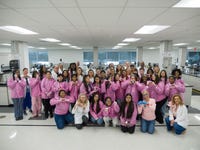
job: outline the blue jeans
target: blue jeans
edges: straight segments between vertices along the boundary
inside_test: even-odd
[[[98,118],[97,120],[95,119],[91,116],[91,119],[92,123],[96,123],[94,124],[98,123],[96,124],[101,125],[103,124],[103,118]]]
[[[57,128],[59,129],[63,129],[65,125],[65,124],[72,123],[74,122],[74,118],[72,114],[69,112],[67,114],[63,115],[54,114],[54,116]]]
[[[147,132],[151,134],[153,134],[155,129],[155,120],[151,120],[149,121],[142,118],[141,121],[141,131],[145,133]]]
[[[14,106],[14,114],[16,119],[21,118],[19,117],[23,118],[23,102],[24,98],[12,98],[12,99]]]
[[[25,111],[27,106],[30,111],[31,109],[31,100],[30,91],[26,91],[26,97],[24,99],[23,104],[23,108]]]
[[[184,131],[186,131],[184,130],[186,129],[181,126],[177,124],[179,123],[174,122],[173,126],[170,125],[170,122],[169,117],[166,117],[165,120],[168,132],[169,130],[170,132],[173,128],[175,132],[178,136],[179,135]]]

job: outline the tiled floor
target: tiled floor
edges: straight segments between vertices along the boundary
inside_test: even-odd
[[[66,150],[88,150],[92,149],[97,150],[120,150],[124,149],[129,150],[170,150],[200,150],[200,144],[199,140],[200,136],[200,114],[189,114],[189,126],[185,134],[178,136],[173,133],[166,131],[165,125],[156,125],[156,132],[152,135],[141,133],[140,130],[139,123],[137,124],[135,133],[133,135],[127,134],[122,133],[119,128],[106,127],[85,127],[81,130],[78,130],[74,127],[67,127],[62,130],[57,130],[53,119],[43,120],[28,120],[30,115],[25,117],[23,121],[15,121],[12,113],[0,113],[0,116],[7,116],[4,118],[0,119],[0,150]],[[192,107],[200,109],[200,96],[192,96]]]

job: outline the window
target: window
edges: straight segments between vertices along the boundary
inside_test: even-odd
[[[39,65],[43,64],[46,64],[48,61],[48,52],[46,51],[33,51],[29,50],[29,63],[30,69],[36,64],[41,64]]]
[[[119,64],[123,64],[127,61],[132,62],[136,62],[136,52],[132,50],[131,51],[129,50],[130,51],[127,50],[123,52],[122,51],[118,52],[107,52],[104,50],[105,51],[100,50],[100,52],[98,54],[98,59],[99,59],[98,61],[100,65],[108,65],[110,63],[114,63],[115,65]],[[93,52],[84,52],[84,56],[83,61],[84,59],[84,64],[94,63],[93,62]]]

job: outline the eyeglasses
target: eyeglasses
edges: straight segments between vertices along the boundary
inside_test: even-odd
[[[149,94],[145,93],[147,94],[142,94],[143,96],[147,96]]]

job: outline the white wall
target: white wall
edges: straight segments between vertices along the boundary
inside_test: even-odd
[[[8,47],[3,48],[5,47],[0,47],[0,65],[3,64],[6,66],[10,65],[9,64],[10,59],[11,61],[11,53],[10,55],[11,51],[11,48],[10,47],[6,48]]]
[[[144,49],[143,52],[143,62],[144,60],[145,64],[148,64],[150,62],[152,63],[150,64],[159,63],[159,49],[149,50],[151,49]],[[176,60],[178,57],[178,50],[172,50],[171,52],[172,60],[172,64],[176,64]]]
[[[48,50],[49,62],[52,62],[54,64],[58,64],[60,62],[60,58],[62,58],[62,61],[65,63],[77,62],[78,60],[82,65],[83,59],[83,50],[70,49],[69,51],[69,49],[65,50],[61,49],[62,50]]]

